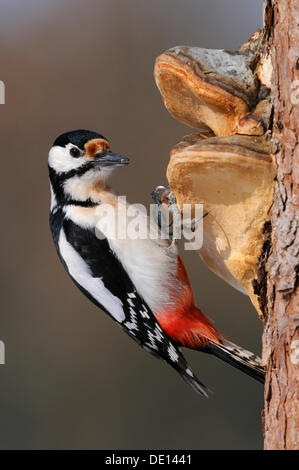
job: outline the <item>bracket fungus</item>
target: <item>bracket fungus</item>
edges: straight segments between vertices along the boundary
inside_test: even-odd
[[[258,263],[263,244],[263,229],[272,203],[276,165],[266,133],[270,117],[269,89],[259,80],[262,75],[259,51],[261,44],[261,33],[257,32],[237,52],[203,49],[195,47],[180,46],[170,49],[157,58],[154,73],[156,82],[166,107],[176,119],[196,129],[198,133],[187,136],[172,149],[167,174],[170,190],[174,193],[178,205],[202,203],[209,215],[204,220],[203,246],[199,251],[200,256],[210,269],[235,288],[249,295],[259,314],[258,299],[254,292],[253,283],[257,277]]]

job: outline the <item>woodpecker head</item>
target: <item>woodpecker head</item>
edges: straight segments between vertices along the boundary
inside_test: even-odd
[[[58,203],[69,200],[76,200],[83,201],[90,198],[92,190],[98,185],[104,185],[111,174],[116,167],[127,165],[130,161],[127,157],[111,152],[107,139],[100,134],[86,130],[75,130],[60,135],[54,142],[49,154],[48,162],[49,168],[49,176],[54,197]]]

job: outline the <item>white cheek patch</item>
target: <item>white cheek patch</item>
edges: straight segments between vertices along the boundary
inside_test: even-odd
[[[57,173],[67,172],[71,170],[76,169],[83,165],[86,161],[85,157],[73,158],[69,153],[69,149],[58,146],[55,146],[50,149],[48,161],[50,167],[54,169]]]
[[[93,183],[99,179],[100,174],[99,170],[89,170],[81,176],[74,176],[66,180],[63,185],[65,193],[69,195],[72,199],[79,200],[84,200],[89,199],[92,188]]]
[[[125,314],[122,305],[122,301],[111,293],[105,286],[101,278],[94,278],[92,275],[88,266],[82,258],[67,240],[64,231],[61,230],[59,241],[59,249],[70,274],[79,284],[81,286],[98,302],[121,324],[125,319]]]

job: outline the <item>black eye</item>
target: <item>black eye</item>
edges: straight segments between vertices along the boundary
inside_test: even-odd
[[[75,147],[72,147],[70,150],[70,155],[75,158],[77,158],[81,156],[81,153],[79,149]]]

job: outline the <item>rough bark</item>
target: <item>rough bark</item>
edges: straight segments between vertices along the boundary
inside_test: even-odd
[[[272,125],[272,139],[276,146],[277,174],[271,217],[271,249],[265,267],[267,281],[264,296],[264,317],[263,354],[267,369],[265,391],[264,426],[265,449],[294,450],[299,448],[299,303],[298,280],[298,241],[299,237],[298,222],[299,188],[299,80],[299,48],[299,0],[267,0],[265,12],[267,39],[267,47],[271,55],[273,68],[272,85],[273,118]]]

